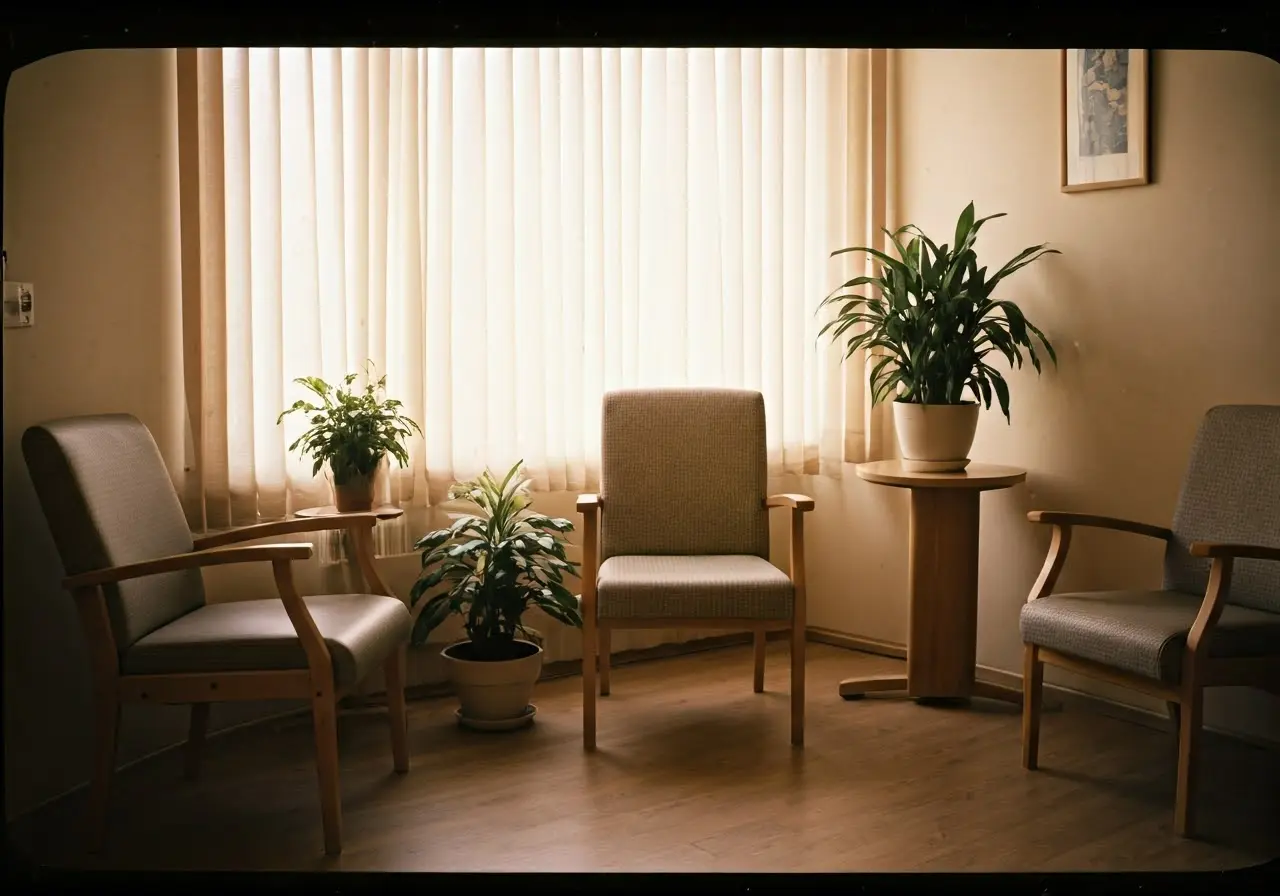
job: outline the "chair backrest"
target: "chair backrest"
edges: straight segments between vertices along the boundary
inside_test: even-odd
[[[46,422],[27,429],[22,438],[23,455],[64,568],[69,575],[193,551],[193,539],[179,500],[156,443],[145,426],[132,416],[120,414],[67,418]],[[117,647],[122,652],[148,633],[204,604],[201,572],[192,570],[155,575],[103,588]]]
[[[1199,428],[1181,490],[1172,527],[1175,536],[1165,553],[1164,589],[1203,595],[1207,586],[1211,561],[1191,557],[1187,549],[1193,541],[1211,541],[1280,547],[1280,406],[1252,405],[1227,405],[1210,408]],[[1234,562],[1227,602],[1280,613],[1280,563],[1245,559]]]
[[[749,554],[768,558],[769,530],[766,508],[767,470],[764,399],[760,392],[719,388],[617,389],[603,398],[601,493],[603,508],[601,524],[601,559],[619,555]]]

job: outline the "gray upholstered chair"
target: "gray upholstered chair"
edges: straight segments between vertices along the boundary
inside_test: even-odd
[[[128,415],[102,415],[51,421],[28,429],[21,440],[25,460],[68,578],[63,584],[75,597],[90,653],[95,697],[94,754],[89,807],[93,847],[100,846],[105,833],[110,779],[114,770],[120,706],[126,702],[192,705],[186,773],[195,776],[211,702],[303,698],[312,705],[326,853],[341,851],[341,820],[335,701],[378,667],[385,671],[395,771],[408,768],[403,659],[411,628],[408,610],[382,583],[373,567],[372,514],[266,523],[198,538],[192,536],[173,485],[151,433]],[[345,528],[351,532],[369,593],[299,597],[292,578],[291,561],[311,557],[311,544],[225,545],[301,532]],[[271,562],[279,598],[206,604],[200,568],[249,561]]]
[[[803,745],[805,682],[805,598],[803,514],[813,508],[812,499],[802,495],[766,496],[767,479],[764,400],[759,392],[729,389],[638,389],[609,392],[603,399],[601,494],[579,496],[577,507],[584,517],[584,559],[582,565],[584,747],[595,749],[597,661],[600,696],[609,694],[610,631],[625,628],[706,628],[754,632],[754,690],[763,693],[766,632],[774,630],[791,631],[791,743]],[[790,575],[770,564],[768,508],[790,508]]]
[[[1280,406],[1217,406],[1207,413],[1196,436],[1171,529],[1097,516],[1060,512],[1032,511],[1030,520],[1054,526],[1051,546],[1043,568],[1021,613],[1020,626],[1025,646],[1023,765],[1036,769],[1044,662],[1125,686],[1167,701],[1179,733],[1175,827],[1182,836],[1193,836],[1197,748],[1205,686],[1252,685],[1280,694]],[[1099,527],[1161,539],[1167,543],[1161,591],[1112,591],[1052,594],[1075,526]]]

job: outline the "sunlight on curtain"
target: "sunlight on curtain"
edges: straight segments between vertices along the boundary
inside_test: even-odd
[[[327,502],[327,485],[286,449],[304,423],[275,424],[279,411],[302,394],[292,378],[310,374],[334,381],[370,360],[426,434],[410,445],[411,468],[389,476],[386,499],[404,505],[439,502],[451,481],[524,459],[540,490],[590,490],[599,477],[600,399],[607,389],[632,386],[733,386],[757,389],[766,397],[770,472],[839,474],[841,461],[861,460],[869,423],[861,357],[841,368],[838,349],[816,341],[819,299],[855,272],[848,255],[830,260],[831,249],[869,242],[884,216],[875,206],[872,132],[885,126],[873,116],[871,51],[811,49],[264,49],[181,50],[193,74],[179,101],[194,106],[195,138],[187,140],[182,173],[200,272],[184,281],[184,308],[199,320],[198,344],[188,348],[187,364],[200,368],[192,415],[203,526],[216,527],[281,516],[298,507]]]

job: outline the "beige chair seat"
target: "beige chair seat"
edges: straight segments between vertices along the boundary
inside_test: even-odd
[[[308,662],[301,643],[280,599],[264,599],[205,604],[139,639],[124,653],[123,672],[133,675],[308,669]],[[411,617],[403,602],[393,597],[365,594],[326,594],[302,598],[330,650],[337,687],[349,686],[380,667],[387,656],[410,637]]]
[[[682,618],[788,620],[792,615],[793,585],[788,575],[763,558],[754,555],[725,554],[721,555],[627,555],[610,557],[600,565],[597,576],[598,616],[603,619]]]
[[[1171,591],[1106,591],[1053,594],[1023,604],[1019,625],[1024,642],[1170,684],[1179,684],[1186,641],[1203,601],[1203,596]],[[1238,658],[1273,655],[1280,643],[1280,614],[1230,604],[1225,605],[1216,627],[1211,632],[1208,646],[1209,656]]]

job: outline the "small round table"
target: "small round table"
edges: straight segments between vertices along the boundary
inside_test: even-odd
[[[917,700],[963,700],[975,696],[1021,703],[1022,691],[976,680],[976,652],[980,492],[1006,488],[1025,481],[1026,471],[1011,467],[971,463],[964,471],[948,473],[908,472],[897,459],[859,464],[855,471],[861,479],[881,485],[910,489],[911,497],[908,568],[910,604],[906,676],[855,677],[840,682],[839,693],[845,699],[855,699],[871,692],[900,691]]]
[[[295,511],[294,516],[301,518],[312,518],[345,515],[332,505],[308,508]],[[368,511],[357,511],[361,513],[374,513],[380,521],[395,519],[403,515],[403,508],[387,505],[372,508]]]
[[[325,534],[317,533],[318,559],[322,564],[350,560],[353,555],[349,548],[349,530],[333,530]],[[348,515],[340,511],[333,505],[324,506],[301,509],[294,512],[294,517],[305,518],[315,518]],[[358,511],[358,513],[374,513],[379,523],[398,519],[404,516],[404,509],[391,505],[375,506],[369,511]]]

